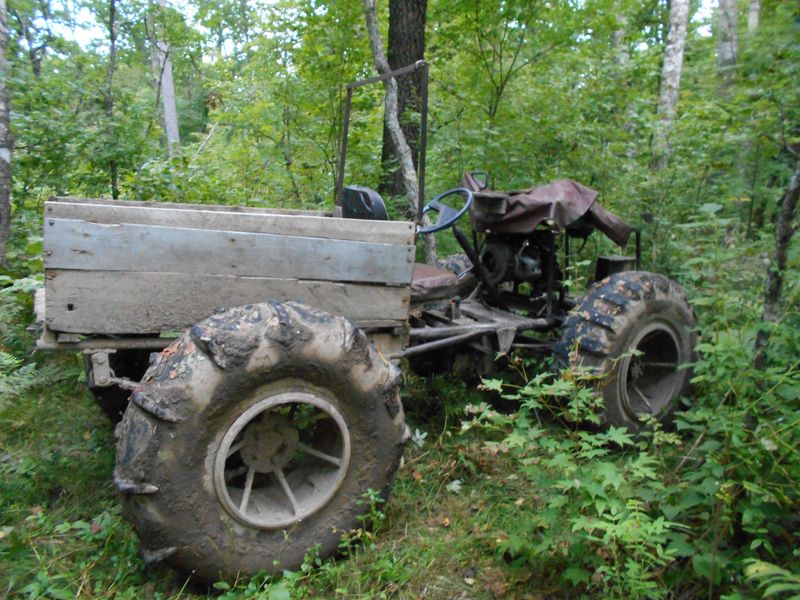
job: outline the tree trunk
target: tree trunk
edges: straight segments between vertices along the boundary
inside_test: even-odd
[[[11,208],[10,204],[11,190],[11,150],[12,144],[9,119],[10,109],[9,95],[7,83],[8,77],[8,64],[6,59],[8,43],[8,28],[6,6],[6,0],[0,0],[0,265],[6,265],[6,249],[10,228]]]
[[[747,29],[748,34],[754,34],[758,30],[760,18],[761,5],[760,0],[749,0],[748,10]]]
[[[781,316],[780,299],[787,262],[790,243],[796,229],[793,223],[800,194],[800,161],[796,162],[794,173],[786,190],[781,200],[775,234],[775,253],[770,265],[766,280],[762,322],[773,324],[778,322]],[[761,370],[766,369],[769,339],[769,332],[764,329],[760,329],[757,335],[755,345],[755,367]]]
[[[395,151],[399,159],[406,195],[411,210],[416,214],[419,197],[418,190],[417,174],[413,163],[412,154],[399,123],[398,112],[398,96],[397,83],[393,77],[384,81],[385,97],[385,109],[384,122],[390,132]],[[366,22],[369,39],[377,72],[383,74],[389,72],[390,68],[384,52],[378,26],[374,0],[364,0]],[[435,237],[427,234],[424,238],[426,263],[434,264],[437,259]],[[423,224],[428,225],[429,221],[426,214],[423,218]]]
[[[618,29],[614,30],[612,43],[615,51],[617,64],[621,67],[625,67],[628,63],[630,58],[630,52],[628,44],[626,42],[626,31],[629,24],[628,15],[620,10],[617,14]]]
[[[426,11],[427,0],[389,0],[388,65],[393,70],[406,66],[424,58]],[[397,79],[398,97],[397,101],[400,126],[410,149],[414,167],[418,168],[420,126],[413,113],[421,113],[421,73],[416,71]],[[401,169],[396,166],[396,156],[393,150],[391,131],[384,124],[383,132],[382,155],[383,175],[379,190],[382,194],[395,196],[403,194],[404,189]]]
[[[663,60],[658,111],[658,117],[653,140],[653,168],[658,169],[665,169],[668,165],[670,151],[669,142],[669,137],[676,114],[679,95],[687,28],[689,4],[689,0],[672,0],[670,7],[669,26]]]
[[[115,74],[117,29],[116,16],[116,0],[109,0],[109,12],[107,25],[109,34],[109,54],[106,78],[106,88],[104,92],[104,105],[107,122],[107,127],[106,132],[108,136],[108,141],[112,146],[116,147],[116,134],[113,127],[114,108],[113,85],[113,79]],[[117,161],[112,157],[108,163],[111,186],[112,198],[117,199],[119,196],[119,187],[118,182],[119,178]]]
[[[169,46],[166,42],[159,40],[159,35],[154,21],[152,29],[151,52],[154,74],[157,84],[157,95],[160,95],[162,102],[162,120],[166,136],[168,153],[171,158],[180,152],[180,139],[177,108],[172,65]],[[167,7],[166,0],[157,0],[162,9]]]
[[[738,48],[738,12],[736,0],[718,0],[717,21],[717,62],[718,72],[723,85],[723,90],[727,90],[733,82],[737,60]]]

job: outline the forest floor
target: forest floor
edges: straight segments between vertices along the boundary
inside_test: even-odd
[[[230,586],[220,583],[210,589],[164,565],[146,566],[138,556],[139,542],[129,525],[120,516],[118,498],[111,481],[114,458],[114,431],[81,381],[79,357],[64,356],[47,359],[43,367],[53,378],[51,385],[34,387],[12,402],[0,401],[0,593],[35,598],[134,598],[253,597],[275,599],[294,597],[397,598],[540,598],[569,596],[569,585],[536,572],[527,564],[518,565],[498,547],[521,517],[535,508],[535,490],[515,473],[515,465],[508,455],[487,449],[476,433],[460,431],[460,416],[467,397],[478,393],[442,380],[416,381],[404,395],[409,423],[414,433],[388,503],[380,508],[383,518],[376,532],[357,532],[341,557],[321,561],[310,555],[308,565],[279,579],[260,578]],[[446,408],[447,397],[458,398],[455,407]]]

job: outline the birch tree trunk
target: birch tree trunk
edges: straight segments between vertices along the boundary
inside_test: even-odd
[[[393,77],[384,81],[385,97],[385,124],[390,133],[396,154],[399,160],[403,183],[409,205],[415,215],[417,211],[418,195],[418,183],[416,170],[413,163],[412,154],[399,123],[398,110],[398,93],[397,82]],[[374,0],[364,0],[365,13],[367,29],[376,70],[383,75],[391,70],[385,55],[378,25]],[[435,264],[437,257],[435,236],[425,234],[424,239],[426,263]],[[423,224],[428,225],[429,221],[426,214],[423,218]]]
[[[747,24],[747,30],[748,34],[753,34],[758,30],[760,19],[761,4],[759,0],[749,0]]]
[[[722,82],[723,90],[727,90],[733,82],[737,60],[738,48],[738,9],[736,0],[718,0],[717,21],[717,62],[718,72]]]
[[[795,164],[795,171],[781,200],[775,234],[775,253],[768,270],[765,286],[764,306],[762,320],[766,323],[774,324],[779,322],[781,317],[780,300],[788,258],[789,248],[793,236],[797,229],[793,222],[797,211],[798,197],[800,197],[800,160]],[[761,328],[757,335],[755,345],[755,367],[762,370],[767,367],[767,356],[769,340],[769,332]]]
[[[675,119],[679,96],[688,18],[689,0],[672,0],[670,8],[669,25],[663,60],[660,89],[660,95],[657,113],[658,117],[653,140],[653,168],[658,169],[665,169],[668,165],[670,152],[669,137]]]
[[[9,95],[7,81],[8,64],[6,59],[8,43],[8,28],[6,6],[6,0],[0,0],[0,265],[4,265],[6,261],[6,248],[9,235],[11,212],[10,200],[11,194],[11,148],[12,144],[9,119],[10,110]]]
[[[172,65],[169,45],[160,39],[155,22],[153,22],[152,28],[151,53],[157,92],[162,101],[162,111],[161,116],[166,136],[168,153],[171,158],[180,152],[180,139]],[[158,4],[162,9],[167,7],[166,0],[158,0]]]

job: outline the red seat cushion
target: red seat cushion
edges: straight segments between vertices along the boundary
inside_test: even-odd
[[[446,298],[457,295],[464,282],[459,280],[456,274],[451,271],[422,263],[415,263],[413,271],[411,289],[412,300],[428,300]]]

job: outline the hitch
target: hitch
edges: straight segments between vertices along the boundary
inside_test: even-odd
[[[112,368],[110,367],[109,354],[117,352],[112,349],[103,349],[101,350],[88,350],[84,352],[89,356],[91,364],[90,378],[93,385],[99,387],[108,387],[115,385],[124,389],[133,390],[139,383],[126,378],[121,378],[116,376]]]

